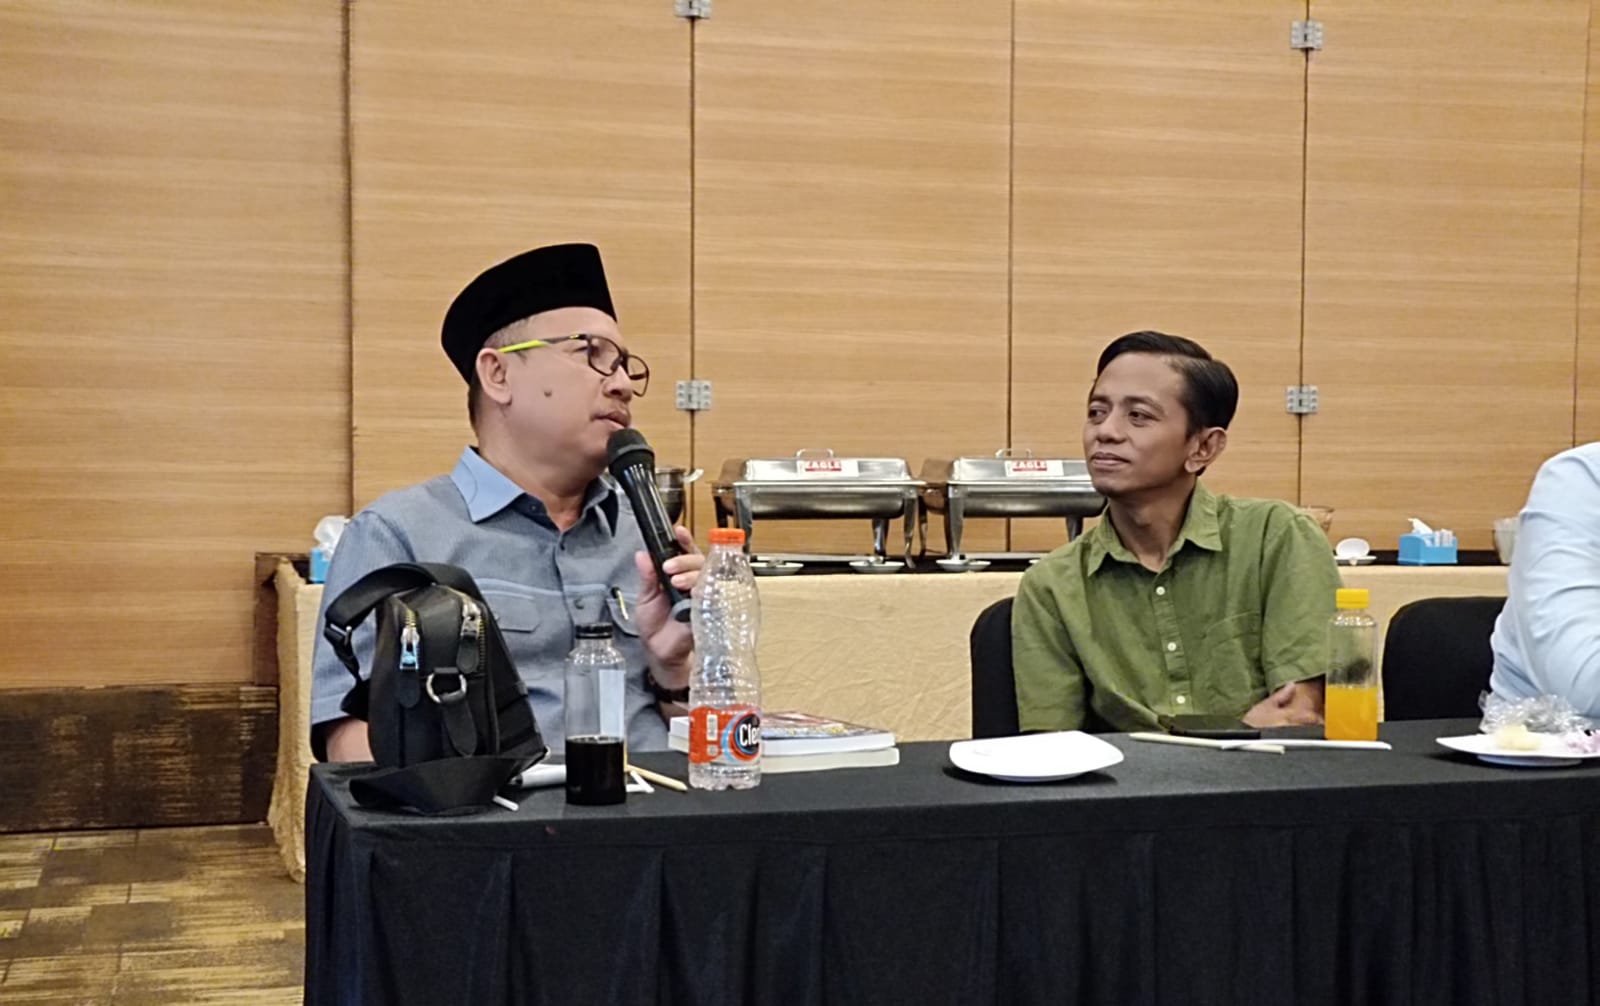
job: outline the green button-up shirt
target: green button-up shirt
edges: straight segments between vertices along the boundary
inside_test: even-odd
[[[1193,713],[1241,715],[1279,686],[1325,674],[1326,633],[1340,581],[1328,541],[1314,520],[1285,502],[1215,496],[1197,484],[1180,531],[1159,573],[1143,568],[1106,518],[1078,539],[1045,557],[1023,577],[1012,615],[1013,659],[1020,725],[1024,731],[1082,729],[1090,711],[1109,728],[1125,731],[1155,728],[1158,715]]]

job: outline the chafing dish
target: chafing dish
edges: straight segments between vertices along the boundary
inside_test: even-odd
[[[756,518],[789,519],[863,518],[872,520],[875,559],[885,561],[889,523],[897,516],[903,520],[903,560],[908,566],[916,525],[918,492],[924,484],[911,476],[906,460],[895,458],[840,458],[831,451],[803,450],[788,458],[733,459],[726,462],[712,488],[719,527],[734,521],[746,532],[747,549],[753,538],[753,525]]]
[[[698,468],[688,471],[680,467],[658,466],[654,470],[654,480],[670,520],[674,523],[679,522],[684,511],[686,486],[701,478],[702,470]]]
[[[1106,500],[1093,488],[1085,460],[1068,458],[1035,458],[1030,450],[1019,454],[1007,448],[988,456],[927,460],[920,474],[922,479],[920,527],[926,549],[926,516],[930,512],[944,513],[947,554],[959,558],[963,523],[965,517],[1064,517],[1069,541],[1081,534],[1083,518],[1101,514]]]

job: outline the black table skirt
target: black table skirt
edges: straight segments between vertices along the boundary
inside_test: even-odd
[[[425,820],[352,808],[342,768],[314,768],[308,801],[307,1004],[876,1003],[1592,1003],[1600,976],[1600,766],[1541,770],[1496,769],[1436,747],[1433,737],[1473,731],[1474,723],[1385,724],[1395,753],[1295,751],[1280,757],[1147,745],[1112,736],[1128,759],[1108,771],[1053,785],[1019,786],[972,779],[949,766],[945,744],[906,744],[900,767],[772,777],[753,793],[633,796],[623,808],[566,808],[559,790],[528,794],[520,811]],[[682,773],[681,757],[655,754],[639,761]]]

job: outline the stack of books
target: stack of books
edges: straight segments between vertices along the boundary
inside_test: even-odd
[[[794,711],[763,711],[761,726],[763,775],[843,768],[894,766],[900,761],[893,732]],[[688,717],[673,717],[670,723],[669,744],[674,751],[688,752]]]

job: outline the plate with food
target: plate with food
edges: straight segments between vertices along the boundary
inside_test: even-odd
[[[1486,763],[1515,767],[1549,768],[1575,765],[1586,760],[1600,759],[1600,750],[1592,750],[1594,743],[1575,744],[1561,735],[1530,732],[1521,724],[1486,733],[1436,738],[1439,744],[1449,749],[1474,755]]]

